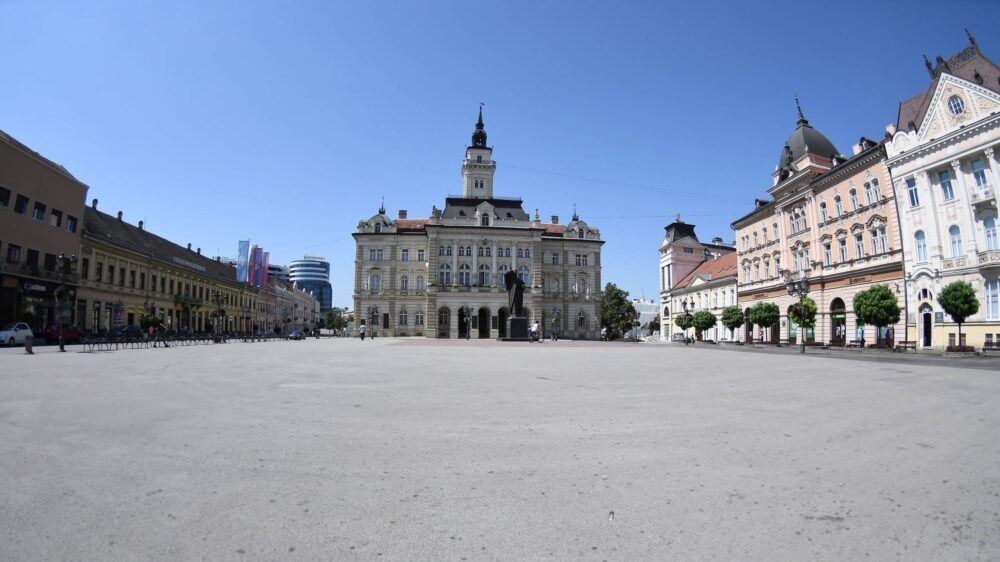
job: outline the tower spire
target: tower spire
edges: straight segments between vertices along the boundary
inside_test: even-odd
[[[485,131],[482,112],[484,104],[481,101],[480,105],[478,119],[472,137],[471,147],[486,148],[487,135]]]
[[[977,46],[976,41],[974,37],[968,29],[969,28],[965,28],[965,31],[967,35],[970,45]]]
[[[800,125],[805,124],[809,124],[803,114],[798,96],[795,93],[794,98],[798,115],[798,119],[797,124]]]
[[[385,214],[384,201],[384,194],[381,198],[380,206],[379,210],[379,214]]]

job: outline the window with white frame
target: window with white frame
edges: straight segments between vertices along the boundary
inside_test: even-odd
[[[409,251],[408,249],[405,249],[401,250],[401,261],[409,261]]]
[[[553,251],[551,255],[551,264],[554,265],[559,265],[560,263],[560,252],[556,251]]]
[[[588,254],[575,254],[575,264],[578,266],[588,266]]]
[[[824,246],[824,265],[828,267],[832,265],[832,248],[831,243],[825,243]]]
[[[875,228],[870,231],[873,255],[878,255],[887,251],[886,231],[885,227],[878,227],[880,228]]]
[[[991,217],[983,221],[985,241],[987,250],[996,250],[1000,249],[1000,245],[998,242],[995,218]]]
[[[760,278],[759,276],[760,270],[760,263],[758,262],[754,262],[753,267],[753,281],[757,282]]]
[[[401,326],[408,326],[408,314],[405,308],[402,308],[399,313],[399,319],[398,324]]]
[[[369,250],[369,261],[376,261],[376,250],[372,248],[370,249]]]
[[[758,240],[758,234],[759,233],[755,232],[752,234],[753,238],[753,246],[756,247],[759,245]]]
[[[949,228],[949,233],[951,245],[952,257],[960,257],[964,254],[960,229],[957,225],[954,225]]]
[[[828,221],[828,213],[826,201],[822,201],[819,206],[821,217],[821,221]]]
[[[465,248],[461,246],[459,246],[458,249],[458,257],[464,257],[465,255]]]
[[[418,249],[417,252],[417,261],[422,262],[426,260],[425,254],[425,250],[423,249]]]
[[[439,251],[438,255],[440,256],[444,256],[445,254],[445,250],[444,246],[439,246]]]
[[[977,159],[971,162],[971,167],[977,187],[985,187],[987,184],[987,180],[984,163],[982,159]]]
[[[409,288],[409,277],[406,275],[402,275],[400,279],[400,289],[404,291],[408,290]]]
[[[859,207],[857,192],[855,188],[851,188],[849,191],[849,198],[852,211],[856,211]]]
[[[984,314],[987,320],[1000,320],[1000,276],[990,280],[986,280],[984,284],[985,300]]]
[[[524,252],[522,248],[518,248],[516,252],[516,257],[519,258],[523,258],[524,256]]]
[[[439,283],[444,285],[451,284],[452,276],[451,267],[449,264],[445,263],[439,266]]]
[[[530,258],[531,256],[531,249],[529,248],[525,248],[524,251],[524,257],[526,258]]]
[[[950,201],[954,199],[954,193],[952,185],[952,181],[950,171],[946,170],[942,170],[938,175],[944,201]]]
[[[843,210],[842,201],[840,195],[836,195],[834,198],[836,216],[839,217],[843,215]]]
[[[846,238],[839,238],[838,241],[839,256],[841,264],[848,261],[848,254],[847,243]]]
[[[751,278],[750,275],[750,266],[749,262],[745,262],[743,265],[743,277],[745,281],[749,282]]]
[[[472,284],[471,271],[471,266],[468,264],[462,264],[459,266],[458,277],[458,284],[465,286],[469,286]]]
[[[369,287],[371,292],[377,292],[381,290],[381,279],[380,275],[376,273],[372,273],[369,278]]]
[[[928,261],[927,252],[926,238],[925,234],[922,230],[918,230],[915,234],[916,262],[921,263]]]
[[[872,199],[869,204],[875,203],[882,199],[882,195],[880,189],[880,185],[877,178],[873,178],[871,181],[871,187]]]
[[[768,241],[768,230],[766,226],[762,227],[762,243],[767,245]]]
[[[485,253],[485,251],[483,247],[482,246],[478,246],[477,249],[477,256],[480,257],[484,257]]]
[[[781,260],[780,255],[775,255],[774,257],[775,269],[775,276],[777,277],[781,275],[781,269],[780,264]]]
[[[864,241],[862,232],[855,234],[855,243],[856,259],[859,259],[865,257]]]
[[[375,261],[383,261],[384,250],[380,248],[381,249],[376,249]]]
[[[423,291],[425,288],[425,279],[423,275],[419,275],[417,276],[416,285],[416,289],[419,291]]]
[[[526,285],[531,283],[530,274],[530,270],[527,265],[523,265],[518,267],[518,274],[522,281]]]
[[[415,318],[415,325],[419,326],[423,326],[424,324],[424,313],[421,308],[416,311]]]
[[[586,312],[580,311],[577,318],[577,327],[581,329],[587,329],[587,317]]]
[[[918,207],[920,203],[917,185],[915,178],[908,178],[906,181],[907,190],[909,202],[911,208]]]
[[[770,260],[769,256],[764,256],[763,263],[764,267],[763,271],[764,279],[770,279],[771,277]]]
[[[484,286],[489,286],[491,283],[491,275],[490,266],[485,264],[479,265],[479,285]]]
[[[453,251],[452,246],[448,246],[445,248],[446,252],[446,256],[451,256],[453,255]]]

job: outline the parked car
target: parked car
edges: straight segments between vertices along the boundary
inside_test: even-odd
[[[12,346],[25,343],[25,338],[29,336],[33,337],[33,333],[30,327],[25,322],[14,322],[6,325],[0,332],[0,343]]]
[[[304,333],[300,330],[294,330],[288,334],[288,339],[293,340],[303,340],[305,337]]]
[[[79,343],[83,336],[82,330],[75,326],[72,326],[68,324],[63,324],[63,341],[68,344]],[[45,342],[51,344],[58,343],[59,337],[59,327],[57,323],[45,332]]]
[[[145,335],[142,329],[137,326],[130,325],[127,325],[112,329],[109,333],[109,337],[122,338],[143,338]]]
[[[681,332],[678,332],[673,334],[672,339],[673,342],[679,342],[683,343],[685,342],[687,338],[686,334],[685,334]]]

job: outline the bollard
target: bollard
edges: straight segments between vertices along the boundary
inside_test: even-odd
[[[29,334],[25,338],[24,342],[25,350],[26,354],[33,354],[33,349],[32,351],[33,343],[33,335]]]

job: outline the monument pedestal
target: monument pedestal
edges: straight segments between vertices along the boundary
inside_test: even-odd
[[[504,341],[528,341],[528,319],[525,317],[512,317],[508,319],[507,334],[508,337],[502,339]]]

